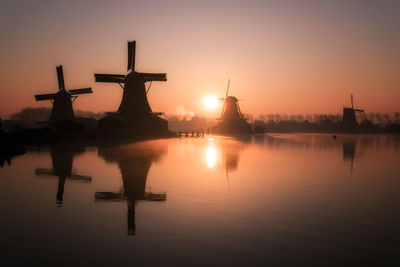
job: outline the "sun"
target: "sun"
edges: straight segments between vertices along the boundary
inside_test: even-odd
[[[214,96],[206,96],[203,100],[204,107],[208,110],[213,110],[217,108],[218,104],[218,98]]]

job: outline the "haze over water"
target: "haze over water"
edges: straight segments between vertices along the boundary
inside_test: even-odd
[[[334,140],[331,135],[309,134],[275,134],[234,138],[215,136],[148,141],[130,144],[107,144],[97,147],[86,147],[75,144],[61,144],[49,147],[33,147],[24,155],[11,159],[11,165],[6,164],[0,169],[1,253],[2,261],[10,264],[89,265],[204,266],[271,266],[284,265],[309,266],[313,264],[320,266],[398,266],[400,262],[400,216],[399,209],[400,137],[393,135],[339,135]]]

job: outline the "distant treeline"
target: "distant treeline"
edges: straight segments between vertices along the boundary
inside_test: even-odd
[[[326,132],[349,131],[372,132],[400,132],[400,112],[396,112],[392,114],[384,113],[371,113],[365,114],[363,113],[357,114],[357,124],[350,127],[343,124],[343,119],[342,114],[333,114],[297,115],[268,114],[260,116],[252,121],[255,126],[262,126],[266,132]]]
[[[343,114],[306,114],[308,115],[298,114],[291,115],[285,114],[279,114],[269,114],[261,115],[255,118],[250,114],[246,114],[246,117],[251,121],[269,122],[274,121],[274,122],[289,121],[302,122],[307,121],[311,123],[319,123],[324,121],[341,122],[343,118],[342,119]],[[374,124],[385,125],[395,123],[400,123],[400,112],[396,112],[392,113],[357,113],[357,122],[361,123],[366,120]]]
[[[377,132],[400,132],[400,111],[392,114],[384,113],[379,113],[357,114],[357,125],[350,127],[343,124],[343,114],[318,114],[306,115],[298,114],[294,115],[280,114],[267,114],[259,116],[255,118],[249,113],[244,115],[253,126],[261,126],[267,132],[338,132],[342,131]],[[180,116],[169,115],[164,117],[169,121],[169,127],[170,131],[205,129],[215,126],[220,121],[216,119],[201,117],[184,118]]]
[[[248,113],[244,115],[253,126],[262,126],[266,132],[332,132],[346,130],[357,130],[365,132],[400,132],[400,112],[390,113],[357,113],[357,124],[352,129],[346,128],[343,124],[343,119],[342,114],[317,114],[307,115],[297,114],[293,115],[281,114],[266,114],[255,117]],[[169,129],[172,131],[206,129],[214,126],[220,121],[215,118],[209,118],[197,116],[191,117],[186,117],[178,115],[163,115],[169,122]],[[11,120],[23,122],[20,126],[24,127],[32,127],[33,122],[47,121],[51,112],[51,108],[40,107],[36,108],[29,107],[22,110],[9,116]],[[86,111],[76,110],[74,116],[99,119],[105,115],[105,112],[96,113],[91,111]]]
[[[51,108],[44,107],[32,108],[34,107],[23,108],[20,112],[18,112],[10,115],[10,119],[13,120],[17,120],[29,122],[46,121],[47,121],[49,117],[51,112]],[[104,112],[97,113],[90,111],[86,111],[78,110],[76,111],[75,112],[75,116],[78,117],[84,117],[98,119],[104,116]]]

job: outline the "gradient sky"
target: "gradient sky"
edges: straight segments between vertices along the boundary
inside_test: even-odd
[[[98,111],[115,111],[119,106],[122,90],[118,84],[94,83],[94,73],[126,73],[128,40],[137,40],[136,70],[146,72],[167,72],[168,81],[154,83],[149,93],[149,100],[153,111],[163,111],[169,114],[184,110],[201,115],[216,116],[220,111],[205,112],[202,101],[206,95],[224,96],[227,79],[231,79],[230,94],[244,100],[240,102],[242,111],[256,115],[268,113],[304,114],[321,113],[340,113],[343,105],[350,102],[350,93],[354,93],[356,106],[364,109],[368,112],[400,112],[400,1],[337,1],[165,1],[34,1],[0,0],[0,116],[5,117],[25,107],[52,106],[49,101],[35,102],[34,93],[51,93],[57,91],[56,65],[63,64],[67,90],[91,86],[95,94],[79,97],[74,104],[75,109]]]

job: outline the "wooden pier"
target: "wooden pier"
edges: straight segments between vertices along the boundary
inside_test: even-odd
[[[204,137],[206,133],[207,135],[211,134],[211,130],[209,129],[203,130],[205,129],[202,129],[198,130],[180,130],[176,132],[177,136],[180,137],[186,137],[184,138],[193,137]]]

